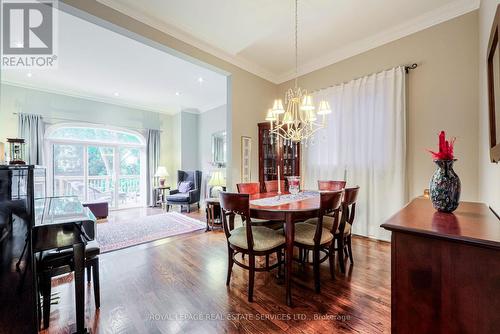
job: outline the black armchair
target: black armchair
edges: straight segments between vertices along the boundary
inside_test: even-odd
[[[171,190],[169,195],[166,198],[166,209],[168,213],[171,205],[180,205],[182,210],[182,206],[185,205],[187,206],[187,211],[190,212],[191,205],[196,203],[199,209],[200,194],[202,175],[202,171],[184,171],[178,170],[177,184],[179,188],[181,182],[188,181],[192,183],[191,189],[185,192],[179,191],[179,189]]]

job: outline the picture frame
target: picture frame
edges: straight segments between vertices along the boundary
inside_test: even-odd
[[[241,139],[241,182],[244,183],[251,182],[251,159],[252,141],[252,137],[242,136]]]
[[[490,158],[491,162],[496,163],[500,162],[500,39],[499,41],[500,35],[500,5],[498,5],[493,22],[488,45],[487,54],[487,68],[488,90],[489,125],[489,138]]]

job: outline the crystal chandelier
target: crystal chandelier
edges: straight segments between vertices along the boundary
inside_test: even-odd
[[[312,96],[306,91],[298,86],[298,0],[295,0],[295,87],[288,89],[285,95],[285,100],[286,110],[284,109],[282,99],[275,100],[272,108],[268,110],[266,121],[270,122],[271,128],[270,132],[275,134],[284,139],[296,142],[300,142],[309,138],[317,131],[325,126],[326,122],[326,115],[332,112],[327,101],[320,101],[317,112],[314,105]],[[322,119],[318,122],[318,116]]]

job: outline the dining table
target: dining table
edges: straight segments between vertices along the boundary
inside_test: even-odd
[[[284,222],[285,237],[286,241],[285,260],[285,275],[286,297],[286,302],[288,306],[292,307],[292,273],[293,255],[295,228],[295,223],[304,221],[318,216],[320,208],[320,197],[319,192],[304,191],[296,194],[285,193],[281,194],[274,192],[258,193],[250,195],[250,217],[252,218],[275,221],[280,221]]]

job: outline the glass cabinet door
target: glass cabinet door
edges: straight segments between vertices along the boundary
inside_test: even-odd
[[[278,139],[275,134],[271,134],[269,130],[264,130],[262,134],[262,143],[263,167],[264,181],[275,180],[277,179],[278,153]]]

